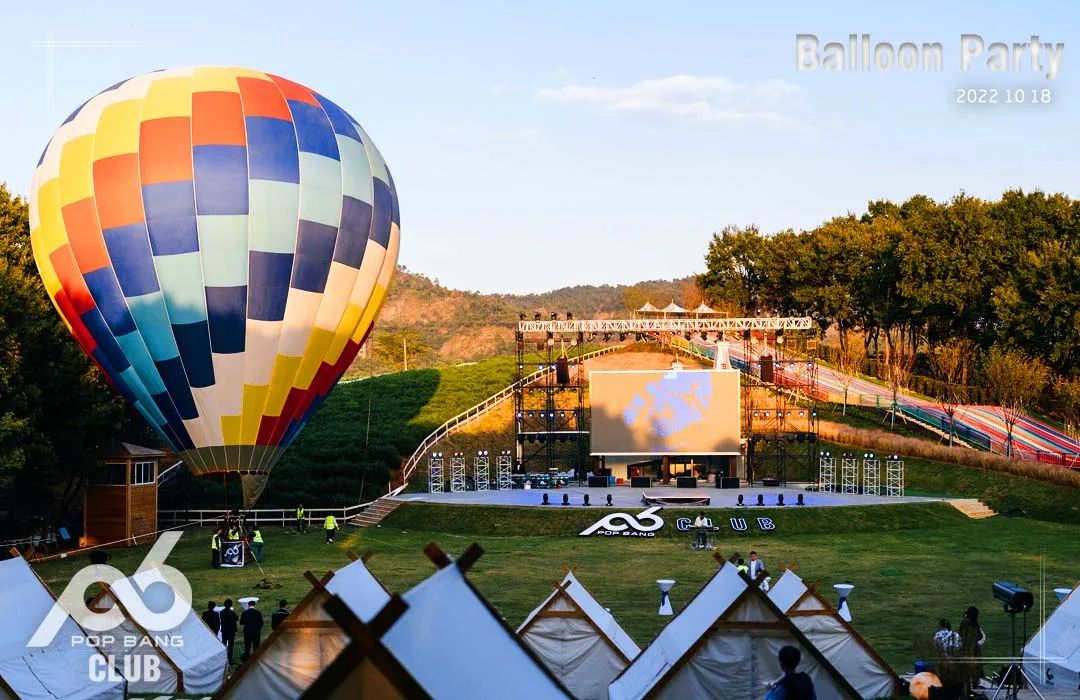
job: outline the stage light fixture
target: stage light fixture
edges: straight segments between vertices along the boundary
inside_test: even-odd
[[[753,414],[754,417],[759,417],[759,413],[758,411],[754,411]]]
[[[798,493],[800,494],[797,494],[797,500],[796,505],[799,506],[804,506],[805,504],[804,500],[804,496],[802,493]]]
[[[565,505],[569,505],[569,497],[567,493],[562,494],[562,505],[567,506]]]
[[[606,342],[610,341],[611,337],[610,333],[605,332],[603,335],[603,340]]]
[[[737,505],[739,506],[743,506],[745,505],[744,500],[744,496],[740,493],[737,498]]]
[[[535,312],[534,315],[534,321],[540,321],[541,319],[541,315],[539,312]]]
[[[692,337],[692,334],[688,331],[684,333],[684,337],[686,341],[690,341]]]
[[[607,494],[606,497],[606,505],[608,506],[612,506],[612,498],[611,494]]]
[[[542,504],[546,506],[547,505],[549,505],[549,494],[545,493],[544,492],[543,497]]]
[[[565,315],[567,321],[573,320],[573,313],[568,311]]]
[[[619,333],[619,340],[620,342],[624,342],[626,338],[626,334],[624,333]]]
[[[550,317],[551,321],[557,321],[558,319],[558,314],[555,312],[551,312]]]
[[[525,321],[526,319],[526,315],[524,312],[520,312],[519,315],[519,320],[521,321]]]
[[[643,335],[640,333],[635,333],[635,341],[639,342],[643,340]]]
[[[756,505],[759,506],[764,506],[764,495],[762,494],[758,494],[757,497],[757,501]]]
[[[782,507],[785,505],[784,500],[784,496],[782,493],[777,495],[777,505]]]
[[[583,505],[586,506],[590,506],[590,496],[587,494],[585,494],[584,497]]]
[[[708,340],[708,334],[705,332],[701,332],[700,337],[703,342],[707,342]]]

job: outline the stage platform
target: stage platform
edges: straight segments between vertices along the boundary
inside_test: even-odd
[[[611,494],[613,507],[630,509],[646,507],[641,496],[682,498],[693,497],[711,499],[708,508],[736,508],[740,493],[749,508],[754,508],[758,494],[763,494],[766,507],[776,507],[778,494],[783,494],[786,507],[794,507],[799,494],[803,495],[805,507],[831,507],[941,501],[945,499],[908,496],[898,497],[804,491],[797,487],[746,487],[738,489],[694,488],[676,488],[669,486],[655,486],[648,488],[632,488],[624,486],[608,487],[569,487],[557,489],[522,489],[449,493],[414,493],[397,496],[396,500],[468,505],[542,506],[543,495],[548,494],[550,507],[562,507],[563,494],[569,494],[570,507],[582,507],[585,494],[589,495],[591,506],[605,506],[607,494]],[[697,505],[664,505],[665,508],[702,508]]]

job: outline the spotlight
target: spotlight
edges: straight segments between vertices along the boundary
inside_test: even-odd
[[[777,495],[777,505],[781,507],[785,505],[784,500],[784,496],[782,493]]]
[[[542,504],[546,506],[547,505],[549,505],[549,494],[545,493],[544,492],[543,497]]]
[[[569,505],[569,497],[567,493],[562,494],[562,505],[567,506],[565,505]]]
[[[764,506],[764,495],[762,494],[758,494],[757,496],[757,500],[756,505],[759,506]]]
[[[797,496],[796,506],[804,506],[805,504],[804,500],[804,496],[801,492]]]
[[[745,506],[744,500],[744,496],[740,493],[737,498],[737,505],[741,507],[741,506]]]
[[[605,332],[603,335],[603,340],[606,342],[610,341],[611,337],[610,333]]]
[[[558,314],[555,312],[551,312],[550,317],[552,321],[554,321],[558,320]]]
[[[586,506],[590,506],[590,498],[588,494],[584,494],[584,500],[583,505]]]
[[[534,321],[540,321],[541,319],[541,315],[539,312],[535,312],[534,315]]]
[[[708,339],[708,334],[704,331],[700,333],[701,340],[705,343]]]
[[[565,315],[566,320],[571,321],[569,320],[573,320],[573,313],[568,311]]]
[[[611,494],[607,494],[606,497],[606,505],[608,506],[612,506],[612,498]]]
[[[622,342],[626,340],[626,333],[619,333],[619,341]]]
[[[688,331],[684,333],[684,337],[686,341],[690,341],[692,337],[692,334]]]
[[[640,333],[635,333],[635,341],[639,342],[643,340],[643,335]]]

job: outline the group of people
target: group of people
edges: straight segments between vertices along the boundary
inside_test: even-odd
[[[235,639],[238,629],[242,630],[243,651],[239,661],[244,662],[260,644],[264,622],[262,614],[258,609],[256,600],[251,600],[238,616],[233,607],[232,598],[224,600],[223,606],[219,609],[215,601],[209,601],[201,619],[221,640],[226,647],[228,663],[232,665],[233,661]],[[278,609],[271,614],[271,630],[276,629],[290,614],[285,599],[279,601]]]
[[[211,566],[216,569],[221,567],[224,542],[240,542],[249,548],[256,562],[262,563],[263,559],[264,538],[260,527],[257,522],[249,525],[243,514],[239,511],[234,510],[223,518],[221,522],[212,533],[211,546]]]
[[[337,520],[332,514],[328,514],[324,519],[323,527],[325,534],[325,543],[333,543],[338,527]],[[303,533],[306,529],[306,522],[307,518],[306,511],[302,503],[295,508],[295,528],[297,533]]]
[[[981,661],[982,653],[987,637],[979,622],[979,610],[972,605],[965,611],[958,630],[954,630],[950,621],[944,618],[939,621],[938,629],[933,638],[935,648],[942,661],[942,665],[951,666],[957,670],[963,693],[969,694],[978,686],[984,670]]]

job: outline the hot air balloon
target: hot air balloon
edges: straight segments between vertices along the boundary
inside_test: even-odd
[[[372,327],[395,270],[399,247],[399,213],[394,183],[380,153],[357,122],[338,105],[307,87],[274,75],[236,67],[196,67],[155,71],[118,83],[90,99],[66,119],[48,144],[35,170],[30,201],[31,240],[37,265],[48,294],[78,343],[124,396],[197,475],[239,474],[247,506],[258,497],[274,464],[349,366]]]

